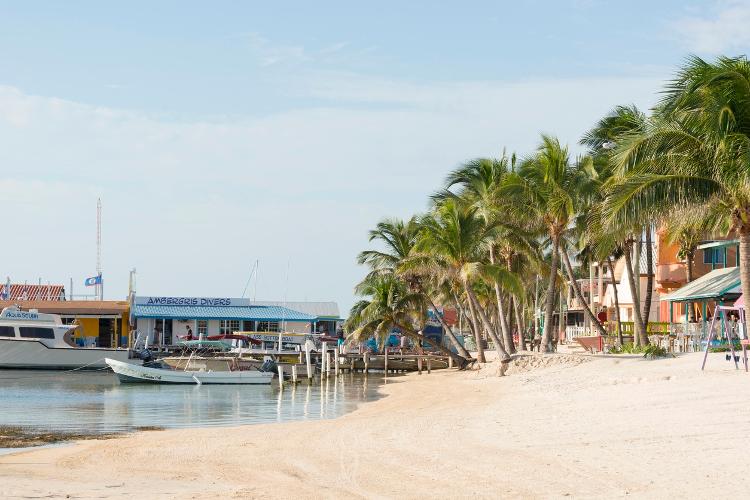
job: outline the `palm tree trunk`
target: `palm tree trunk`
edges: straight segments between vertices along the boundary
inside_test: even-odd
[[[442,346],[423,335],[399,323],[394,323],[401,331],[411,338],[417,341],[420,346],[422,341],[432,346],[443,354],[452,358],[459,368],[464,368],[468,361],[467,359]]]
[[[645,243],[646,247],[647,273],[647,288],[643,305],[644,309],[643,314],[645,329],[647,334],[651,307],[653,292],[654,277],[653,268],[653,253],[651,231],[651,227],[649,224],[646,229],[646,239]]]
[[[471,299],[467,294],[468,303],[471,316],[471,320],[473,324],[475,339],[477,350],[477,361],[481,363],[486,363],[486,360],[482,343],[481,330],[478,323],[477,319],[477,315],[474,303]]]
[[[622,346],[624,342],[623,343],[622,327],[621,316],[619,300],[619,294],[616,281],[613,263],[611,257],[608,257],[607,260],[610,271],[612,278],[612,282],[615,306],[616,321],[617,335],[620,346]]]
[[[512,334],[510,333],[503,305],[502,295],[499,284],[495,282],[494,287],[498,312],[498,322],[500,325],[501,336],[504,341],[505,346],[509,352],[514,353],[515,349],[512,339]],[[494,247],[490,245],[489,254],[490,263],[494,266],[495,262]]]
[[[522,315],[519,310],[520,306],[516,296],[513,294],[512,299],[514,312],[518,333],[519,344],[518,349],[522,350],[526,350],[526,344],[524,335],[525,329],[525,323]]]
[[[555,299],[555,288],[559,256],[559,243],[557,237],[552,237],[552,253],[551,257],[549,282],[546,296],[544,322],[544,326],[541,343],[545,352],[552,352],[552,338],[553,324],[552,320],[554,311]]]
[[[626,264],[626,269],[631,295],[633,299],[634,323],[634,343],[636,346],[641,345],[646,345],[648,340],[646,337],[646,343],[643,342],[645,335],[643,322],[641,314],[640,305],[637,301],[636,285],[634,277],[634,273],[631,252],[633,244],[632,240],[626,244],[624,253]]]
[[[425,294],[433,310],[438,318],[443,329],[446,335],[456,349],[457,353],[461,356],[469,360],[471,357],[470,355],[463,345],[460,344],[454,334],[451,328],[444,319],[441,313],[439,312],[437,307],[431,298]]]
[[[574,275],[567,251],[563,250],[562,255],[563,261],[570,281],[577,299],[580,301],[584,309],[585,316],[588,316],[589,320],[594,326],[598,334],[602,336],[606,336],[606,332],[596,316],[592,312],[581,291],[578,283]]]
[[[693,278],[693,270],[694,250],[691,249],[686,255],[686,283],[692,282]],[[695,322],[694,313],[694,307],[689,307],[687,312],[688,316],[688,322]]]
[[[474,292],[466,280],[464,282],[464,287],[469,298],[469,302],[473,305],[487,332],[492,337],[500,361],[506,363],[510,361],[511,357],[503,346],[501,341],[498,337],[484,311],[480,306]]]
[[[513,312],[512,303],[512,296],[509,293],[506,306],[506,313],[504,321],[507,326],[507,332],[505,338],[505,347],[507,351],[511,354],[516,354],[516,349],[513,337],[512,316]]]

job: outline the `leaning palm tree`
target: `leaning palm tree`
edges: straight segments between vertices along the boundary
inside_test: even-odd
[[[372,270],[370,275],[385,274],[394,274],[404,260],[408,258],[413,251],[420,229],[416,216],[406,221],[394,218],[388,218],[379,222],[374,230],[370,231],[369,242],[376,241],[382,246],[382,250],[367,250],[360,253],[358,257],[358,263],[368,265]],[[455,335],[432,298],[435,293],[431,285],[434,289],[436,277],[414,271],[399,273],[397,277],[405,282],[412,292],[421,293],[429,304],[441,324],[444,332],[460,356],[469,359],[470,355],[463,345],[457,339]]]
[[[418,253],[411,261],[406,263],[406,267],[417,268],[421,266],[429,266],[445,275],[447,279],[453,279],[461,283],[472,316],[477,325],[481,324],[494,343],[500,360],[506,362],[510,360],[510,356],[496,332],[485,309],[481,306],[473,285],[477,279],[493,284],[497,282],[507,289],[520,292],[520,284],[514,275],[501,267],[487,262],[485,250],[492,237],[492,227],[486,224],[478,214],[476,208],[463,206],[457,200],[447,199],[421,220],[422,229],[420,239],[416,247]],[[475,332],[478,347],[482,346],[478,328]],[[477,356],[479,361],[484,362],[481,349]]]
[[[501,259],[509,269],[517,253],[535,256],[535,247],[533,237],[523,228],[523,220],[517,218],[512,224],[506,205],[501,197],[500,193],[505,176],[515,167],[515,154],[509,158],[504,151],[500,158],[479,158],[470,161],[449,173],[447,177],[445,190],[432,197],[437,203],[447,198],[453,198],[476,209],[478,215],[484,219],[485,224],[494,227],[493,236],[487,243],[489,260],[490,264],[501,264]],[[500,327],[500,335],[509,353],[515,353],[513,334],[509,325],[509,312],[504,304],[505,294],[500,283],[494,282],[495,304],[498,311],[498,323]]]
[[[553,330],[552,317],[554,311],[557,270],[559,266],[560,246],[563,235],[570,226],[579,210],[582,195],[588,197],[587,191],[595,186],[590,182],[591,172],[582,162],[571,162],[568,148],[564,146],[554,137],[543,135],[541,143],[534,154],[522,162],[517,172],[512,172],[507,175],[501,191],[503,195],[508,197],[510,206],[518,216],[531,217],[536,221],[549,239],[551,256],[549,279],[545,300],[544,326],[542,341],[545,351],[551,351]]]
[[[366,277],[356,288],[356,294],[368,297],[355,303],[344,326],[350,339],[361,341],[374,336],[379,342],[384,342],[395,328],[420,345],[426,343],[453,359],[460,368],[466,367],[468,360],[419,333],[424,325],[426,310],[424,299],[421,294],[410,292],[404,283],[391,274],[376,274]]]
[[[654,218],[670,214],[676,209],[689,209],[700,217],[712,231],[738,234],[740,243],[740,274],[743,294],[750,297],[750,63],[745,56],[734,58],[722,57],[712,63],[692,56],[667,87],[656,114],[645,133],[630,136],[619,145],[615,158],[623,178],[608,195],[608,217],[611,226],[647,217]]]

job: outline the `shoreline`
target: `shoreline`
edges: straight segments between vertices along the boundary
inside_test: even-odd
[[[24,451],[0,456],[0,496],[39,495],[112,497],[130,495],[177,498],[402,497],[532,497],[711,496],[720,481],[731,481],[745,459],[744,446],[726,434],[723,420],[730,419],[733,435],[740,436],[750,429],[750,410],[739,395],[750,382],[750,377],[714,356],[701,374],[698,352],[663,360],[558,354],[521,356],[505,377],[496,377],[494,363],[473,372],[436,371],[429,375],[412,374],[391,379],[379,389],[384,397],[359,405],[354,411],[333,419],[219,428],[198,428],[140,432],[107,440],[78,441],[68,446]]]

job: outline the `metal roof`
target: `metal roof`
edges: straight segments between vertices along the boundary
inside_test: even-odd
[[[4,283],[0,285],[0,298],[7,300],[34,300],[57,301],[65,300],[65,294],[63,285],[55,284],[51,285],[29,284],[15,284],[11,283],[9,289],[9,294],[6,289],[8,284]]]
[[[286,301],[288,302],[276,301],[255,301],[250,305],[267,306],[279,306],[284,307],[307,314],[312,315],[321,319],[340,319],[340,315],[338,306],[336,302]]]
[[[315,321],[318,317],[280,306],[190,306],[168,305],[152,305],[134,304],[133,309],[134,317],[151,318],[198,319],[213,319],[263,321],[293,321],[310,322]]]
[[[669,294],[662,296],[660,300],[669,302],[696,301],[720,298],[728,294],[740,294],[740,276],[738,267],[732,267],[714,270],[699,278],[687,284],[681,288]]]
[[[739,239],[733,239],[731,240],[725,240],[713,241],[701,244],[696,247],[696,249],[720,248],[739,245]]]

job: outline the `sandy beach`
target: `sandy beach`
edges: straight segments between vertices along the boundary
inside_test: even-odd
[[[684,354],[674,358],[650,361],[639,357],[613,357],[558,354],[546,356],[523,356],[515,361],[507,377],[497,377],[494,363],[477,372],[442,372],[393,378],[382,389],[385,398],[363,405],[354,412],[334,420],[236,427],[142,432],[111,440],[77,442],[73,445],[22,452],[0,457],[0,493],[1,497],[272,498],[565,497],[714,497],[720,492],[742,495],[742,489],[726,490],[742,473],[748,458],[742,437],[750,432],[750,405],[745,399],[750,377],[718,354],[711,355],[706,372],[699,371],[700,354]]]

